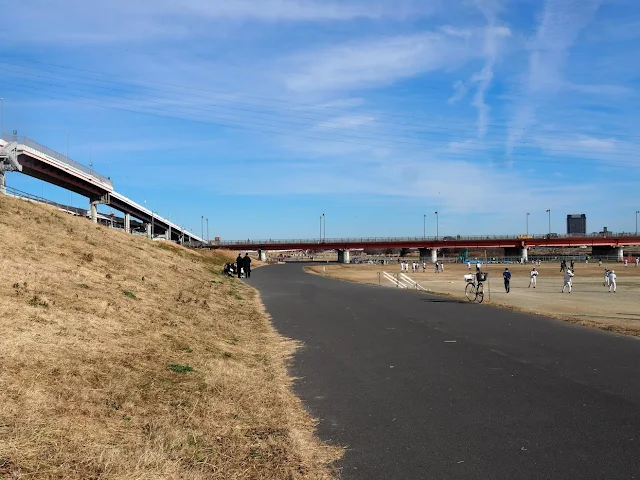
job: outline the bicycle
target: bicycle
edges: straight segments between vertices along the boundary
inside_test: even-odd
[[[464,277],[467,282],[465,289],[465,295],[468,300],[472,302],[482,303],[484,299],[483,282],[487,280],[487,273],[479,273],[475,275],[469,274],[465,275]]]

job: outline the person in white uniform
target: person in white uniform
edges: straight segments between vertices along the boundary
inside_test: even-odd
[[[611,270],[609,274],[609,292],[614,291],[612,292],[616,293],[616,279],[617,277],[614,270]]]
[[[604,270],[604,278],[603,285],[607,287],[609,286],[609,275],[610,271],[606,268]]]
[[[637,268],[639,266],[640,262],[640,257],[636,257],[635,260],[635,267]]]
[[[536,284],[537,280],[538,272],[535,267],[534,267],[530,273],[530,282],[529,287],[533,286],[533,288],[536,288]]]
[[[568,287],[568,292],[571,293],[572,287],[572,279],[574,276],[573,272],[569,269],[567,269],[564,274],[564,284],[562,290],[562,294],[566,290],[564,289]]]
[[[467,264],[468,270],[471,270],[471,264],[468,260]]]

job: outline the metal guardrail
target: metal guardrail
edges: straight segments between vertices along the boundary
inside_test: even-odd
[[[424,237],[425,236],[413,237],[374,237],[352,238],[304,239],[273,239],[218,241],[212,241],[208,245],[217,246],[254,245],[258,246],[265,245],[298,244],[317,245],[321,247],[324,244],[350,244],[394,242],[433,242],[489,240],[510,240],[523,241],[537,239],[548,240],[578,238],[582,239],[599,238],[615,238],[632,237],[636,236],[636,232],[622,232],[620,233],[608,232],[605,234],[599,233],[583,234],[571,234],[567,235],[555,234],[532,234],[525,237],[521,235],[509,235],[465,236],[460,235],[454,236]]]
[[[8,142],[15,141],[25,146],[33,149],[45,154],[50,157],[55,159],[89,175],[113,187],[113,182],[107,177],[98,173],[91,168],[83,165],[62,154],[31,139],[25,136],[15,136],[2,133],[2,139]]]
[[[25,199],[29,201],[32,201],[49,205],[79,216],[87,216],[87,210],[62,204],[48,200],[48,199],[8,186],[6,186],[6,191],[8,195]]]

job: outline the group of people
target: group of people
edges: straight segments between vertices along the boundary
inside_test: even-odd
[[[418,273],[420,267],[419,263],[414,261],[411,264],[412,273]],[[402,261],[400,265],[401,267],[401,271],[404,272],[408,272],[409,270],[409,262]],[[426,272],[426,263],[424,262],[423,261],[422,266],[423,272]]]
[[[228,263],[224,265],[224,274],[231,276],[236,276],[236,274],[238,278],[249,278],[251,273],[251,259],[247,252],[243,258],[240,252],[234,263]]]

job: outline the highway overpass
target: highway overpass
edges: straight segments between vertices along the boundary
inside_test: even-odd
[[[607,232],[606,234],[576,235],[524,235],[432,237],[385,237],[363,238],[305,239],[220,241],[202,245],[203,248],[221,248],[240,251],[249,250],[265,251],[274,250],[336,250],[340,261],[349,262],[349,251],[360,249],[414,248],[419,249],[421,257],[429,257],[434,263],[439,249],[474,248],[504,248],[506,256],[528,259],[528,247],[592,247],[593,256],[617,256],[619,260],[623,258],[625,246],[640,245],[640,236],[634,233],[615,233]]]
[[[113,182],[108,178],[85,166],[29,138],[3,134],[0,140],[0,193],[6,193],[6,173],[11,171],[22,173],[66,189],[88,198],[88,214],[94,222],[98,221],[97,205],[103,204],[124,213],[124,230],[131,232],[131,216],[137,219],[144,224],[150,238],[164,235],[169,240],[191,242],[202,242],[203,239],[171,222],[114,190]]]

